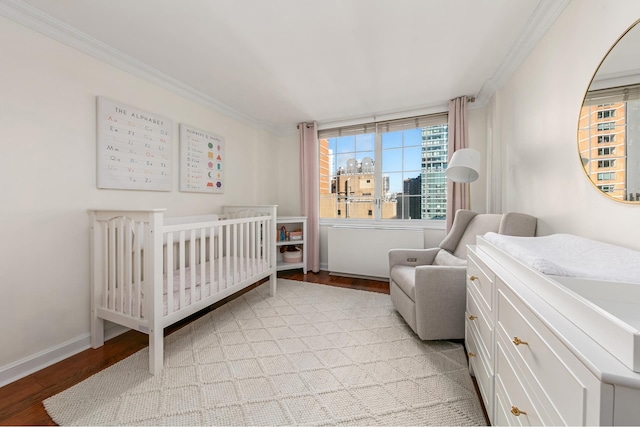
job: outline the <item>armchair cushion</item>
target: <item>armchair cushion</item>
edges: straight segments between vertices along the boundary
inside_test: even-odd
[[[452,254],[461,259],[466,259],[467,255],[467,245],[474,245],[476,242],[476,237],[490,231],[497,232],[502,218],[502,214],[481,214],[473,217],[468,223],[465,229],[457,243],[455,249],[450,251]]]
[[[457,257],[442,248],[437,254],[434,260],[433,265],[451,266],[467,266],[467,259],[462,259]]]
[[[409,298],[413,301],[415,301],[415,267],[411,266],[403,265],[397,265],[393,267],[390,273],[392,279]]]

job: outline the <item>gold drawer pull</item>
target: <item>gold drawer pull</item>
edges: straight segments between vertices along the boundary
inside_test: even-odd
[[[468,357],[474,357],[477,355],[471,352],[469,352],[467,353]]]
[[[478,277],[472,275],[472,276],[469,277],[469,280],[472,281],[478,280]]]
[[[529,345],[528,342],[523,341],[519,338],[516,335],[512,341],[516,346],[521,345]]]
[[[511,412],[514,416],[527,415],[527,413],[523,411],[522,411],[517,407],[512,405]]]
[[[477,317],[473,315],[469,315],[469,320],[475,320]]]

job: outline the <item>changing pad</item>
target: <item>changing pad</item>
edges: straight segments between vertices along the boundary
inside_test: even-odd
[[[519,237],[502,235],[491,232],[484,235],[485,239],[527,265],[545,274],[552,275],[635,283],[640,284],[640,252],[619,246],[609,244],[570,234],[556,234],[538,237]]]

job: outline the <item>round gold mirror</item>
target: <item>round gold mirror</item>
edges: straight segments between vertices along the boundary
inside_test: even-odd
[[[597,189],[612,199],[623,202],[640,204],[640,54],[640,27],[639,20],[622,35],[603,59],[595,73],[585,96],[581,110],[578,127],[578,145],[580,157],[586,175]]]

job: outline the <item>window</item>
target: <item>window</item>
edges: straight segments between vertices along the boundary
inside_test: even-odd
[[[607,180],[611,180],[615,179],[615,172],[605,172],[601,173],[597,173],[597,180],[600,181]]]
[[[448,127],[446,114],[433,115],[353,126],[319,131],[320,157],[320,218],[339,218],[384,220],[391,219],[446,219],[446,179],[444,173],[447,165],[448,149]]]
[[[604,122],[606,123],[601,123],[597,125],[597,129],[598,131],[615,130],[615,122]]]
[[[598,185],[597,187],[603,192],[607,193],[611,193],[615,191],[615,185]]]
[[[614,142],[615,138],[615,135],[610,135],[612,134],[608,135],[598,135],[597,139],[598,143],[607,143]]]
[[[598,160],[598,168],[605,168],[614,167],[615,163],[615,159],[608,159],[606,160]]]
[[[615,153],[615,147],[604,147],[602,148],[598,148],[598,156],[603,156],[614,155]]]
[[[610,118],[615,117],[615,110],[611,109],[612,110],[606,110],[598,111],[597,114],[597,118],[599,119]]]

